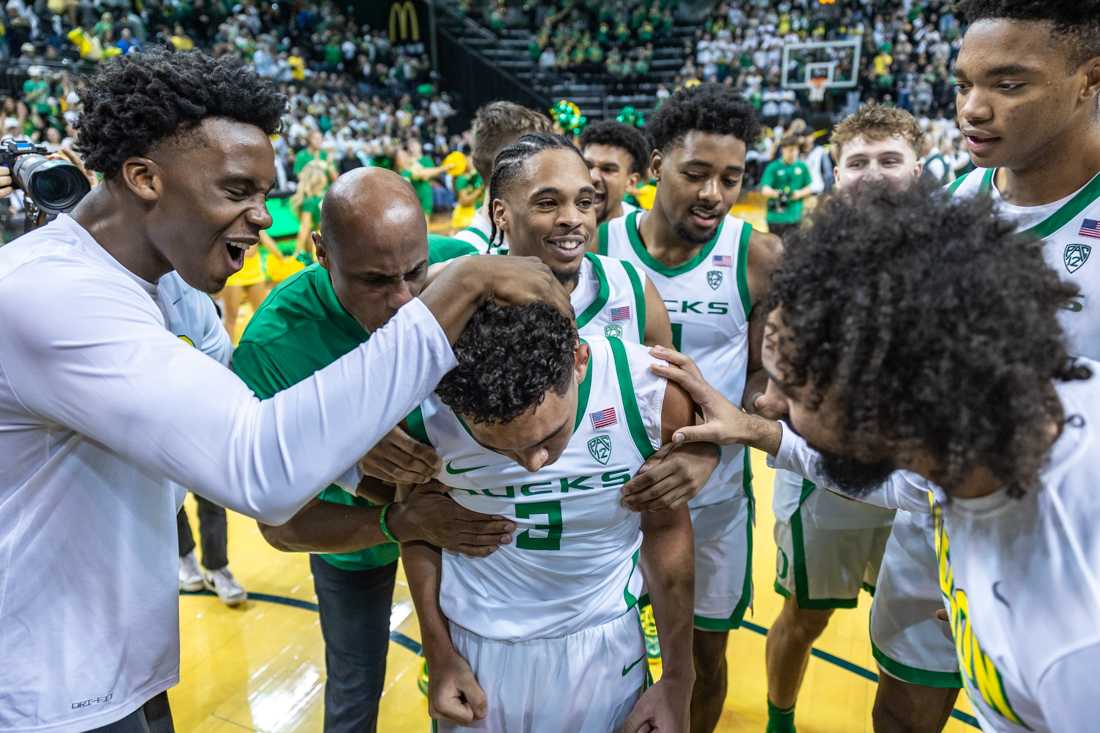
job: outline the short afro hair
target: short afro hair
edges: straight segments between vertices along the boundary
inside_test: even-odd
[[[951,198],[947,192],[919,184],[898,192],[884,185],[826,196],[806,225],[791,234],[784,261],[774,277],[768,302],[785,328],[779,342],[779,369],[787,386],[805,389],[805,402],[813,410],[828,396],[839,404],[837,441],[892,461],[901,447],[914,446],[941,460],[935,480],[950,491],[976,466],[987,467],[1015,497],[1036,487],[1050,447],[1047,425],[1066,419],[1052,383],[1089,377],[1088,370],[1072,361],[1058,316],[1078,291],[1045,262],[1042,242],[1015,232],[1013,223],[997,215],[989,196]]]
[[[104,62],[80,92],[83,110],[76,124],[78,130],[76,149],[83,157],[86,166],[110,179],[118,175],[127,158],[145,155],[166,139],[191,131],[207,118],[222,117],[258,127],[270,136],[278,131],[287,100],[271,82],[263,79],[238,60],[228,56],[215,58],[199,52],[176,53],[160,50],[120,56]]]
[[[457,414],[475,423],[490,424],[507,423],[540,404],[550,390],[561,396],[567,391],[575,364],[575,349],[578,339],[575,323],[546,302],[535,302],[520,306],[504,306],[489,301],[477,309],[453,348],[459,365],[444,377],[436,389],[440,399]]]
[[[631,172],[644,176],[648,169],[652,147],[646,135],[636,127],[612,120],[596,122],[586,127],[579,140],[579,146],[582,152],[589,144],[605,145],[619,148],[628,152],[632,160]]]
[[[900,137],[911,147],[918,158],[921,156],[924,136],[919,124],[910,113],[902,109],[871,102],[862,106],[854,113],[843,119],[834,129],[831,136],[834,159],[839,162],[842,155],[843,146],[858,138],[878,142],[894,136]]]
[[[750,149],[760,135],[761,127],[753,107],[731,88],[719,83],[704,83],[679,90],[665,101],[649,120],[646,131],[655,149],[666,153],[671,146],[681,143],[689,132],[696,131],[721,135],[730,135],[743,141]]]
[[[956,9],[966,22],[971,24],[981,20],[998,19],[1021,21],[1050,22],[1055,34],[1069,42],[1070,54],[1069,62],[1072,68],[1089,59],[1100,55],[1100,2],[1096,0],[959,0],[956,4]]]

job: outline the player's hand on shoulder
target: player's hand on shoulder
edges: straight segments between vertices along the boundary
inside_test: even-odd
[[[678,508],[693,499],[703,488],[718,464],[720,454],[717,446],[710,443],[697,443],[679,444],[669,443],[649,458],[639,471],[622,489],[624,506],[633,511],[656,511]]]
[[[442,461],[434,449],[417,441],[399,427],[395,427],[360,461],[359,466],[364,474],[390,483],[401,483],[422,484],[435,477],[442,466]]]
[[[444,720],[461,725],[468,725],[485,718],[488,708],[486,697],[468,663],[458,653],[429,660],[429,714],[432,719]]]
[[[690,726],[690,705],[693,680],[663,677],[655,684],[646,690],[635,705],[619,733],[688,733]]]
[[[500,545],[510,543],[517,525],[504,517],[477,513],[462,507],[446,493],[446,487],[436,481],[414,488],[399,506],[400,529],[395,528],[396,535],[402,541],[424,541],[441,548],[473,557],[484,557],[495,551]]]
[[[704,423],[683,427],[676,431],[672,438],[673,443],[707,442],[722,445],[745,442],[752,437],[752,417],[732,403],[715,388],[705,380],[697,366],[691,358],[679,352],[658,346],[650,351],[651,355],[660,360],[649,368],[656,374],[676,383],[685,390],[703,414]]]

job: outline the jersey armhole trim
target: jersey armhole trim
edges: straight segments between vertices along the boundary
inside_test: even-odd
[[[591,264],[598,283],[598,291],[595,300],[575,319],[578,329],[583,327],[602,311],[609,298],[610,290],[606,273],[599,257],[590,252],[583,255]]]
[[[645,345],[646,317],[646,303],[644,287],[636,269],[630,262],[624,260],[620,260],[623,267],[631,284],[634,295],[637,316],[639,343]]]
[[[406,418],[406,424],[410,435],[420,442],[426,445],[432,445],[430,440],[427,434],[421,409],[418,405]]]
[[[645,460],[655,452],[648,435],[637,404],[628,361],[622,341],[616,338],[608,338],[614,362],[626,420],[630,435],[638,451]]]
[[[975,171],[971,170],[955,179],[953,182],[948,185],[947,189],[949,194],[954,194],[966,179]]]
[[[750,318],[753,305],[748,285],[748,255],[753,228],[749,223],[743,221],[738,252],[736,278],[738,290],[746,321]]]
[[[606,256],[608,255],[609,243],[609,234],[608,230],[609,226],[609,222],[605,222],[598,225],[597,250],[598,254]]]

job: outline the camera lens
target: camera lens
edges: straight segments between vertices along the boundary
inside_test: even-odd
[[[25,190],[39,207],[50,215],[70,211],[90,191],[90,185],[80,170],[69,162],[62,160],[50,160],[37,155],[28,155],[19,159],[13,172],[19,186]]]

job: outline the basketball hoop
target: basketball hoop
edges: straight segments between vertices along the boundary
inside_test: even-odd
[[[810,102],[817,103],[821,102],[825,99],[826,88],[828,81],[827,77],[814,77],[809,80],[809,90],[808,94]]]

